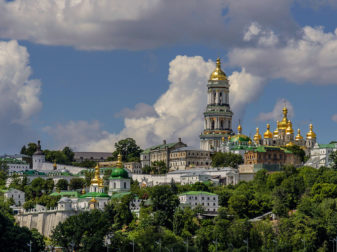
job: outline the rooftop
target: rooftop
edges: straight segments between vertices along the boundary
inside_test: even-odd
[[[186,195],[204,195],[217,196],[217,194],[204,191],[186,191],[188,192],[184,192],[180,194],[179,195],[179,196]]]

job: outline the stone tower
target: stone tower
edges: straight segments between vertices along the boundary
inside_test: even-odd
[[[207,87],[208,88],[207,105],[206,110],[204,113],[204,130],[200,136],[200,148],[204,150],[216,151],[220,151],[220,146],[222,142],[222,139],[226,140],[229,136],[233,135],[232,126],[232,119],[233,113],[230,109],[229,100],[229,82],[225,73],[222,71],[219,57],[216,62],[216,68],[210,76]]]

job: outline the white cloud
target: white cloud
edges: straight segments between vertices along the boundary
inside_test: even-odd
[[[244,114],[246,106],[257,99],[261,93],[265,84],[265,80],[264,79],[246,72],[244,68],[239,72],[235,71],[229,76],[230,86],[230,104],[233,110],[234,114],[234,118],[239,119],[243,119]]]
[[[39,99],[41,84],[39,80],[29,79],[32,71],[29,65],[29,55],[25,47],[21,46],[15,41],[11,41],[7,42],[3,41],[0,44],[0,125],[1,129],[0,136],[1,140],[0,149],[6,148],[6,151],[16,150],[13,148],[19,148],[18,144],[22,145],[22,142],[30,136],[32,132],[29,128],[30,118],[39,111],[42,105]]]
[[[102,130],[101,125],[97,122],[87,122],[83,121],[75,122],[72,121],[65,125],[59,125],[55,127],[47,127],[46,131],[58,141],[62,146],[69,145],[78,150],[105,151],[112,151],[114,148],[114,143],[119,140],[128,137],[134,138],[143,148],[160,143],[165,139],[168,141],[176,141],[180,136],[184,142],[190,145],[199,146],[199,135],[203,128],[203,113],[206,107],[207,87],[207,81],[215,66],[214,62],[210,61],[206,61],[200,56],[191,57],[183,56],[178,56],[169,63],[169,74],[168,78],[171,84],[166,92],[153,104],[153,110],[157,113],[154,115],[145,114],[142,118],[134,114],[131,118],[129,113],[124,120],[124,128],[118,133],[111,133]],[[232,101],[232,108],[234,112],[242,115],[247,105],[257,97],[263,85],[260,79],[248,73],[244,69],[240,72],[234,72],[229,78],[231,84],[230,93]]]
[[[258,121],[275,121],[280,120],[284,117],[283,116],[282,110],[285,104],[288,110],[288,118],[290,118],[294,117],[294,110],[292,105],[288,100],[284,99],[279,99],[276,103],[272,111],[270,112],[266,112],[260,113],[258,117],[257,118]]]
[[[18,0],[10,1],[0,0],[0,38],[23,39],[42,44],[53,45],[68,45],[80,49],[139,49],[154,48],[165,45],[194,42],[210,44],[229,45],[242,44],[241,38],[243,29],[253,21],[266,25],[287,37],[298,28],[291,15],[290,10],[291,5],[294,0],[211,0],[190,0],[186,1],[174,0],[170,1],[160,0],[126,0],[122,1],[112,0],[102,0],[98,1],[86,0],[54,0],[50,1],[32,0]]]
[[[335,115],[332,115],[331,120],[332,120],[337,123],[337,114],[333,114]]]
[[[114,116],[117,116],[115,117],[131,118],[153,117],[157,117],[157,114],[153,106],[143,103],[139,103],[137,104],[136,104],[134,109],[125,108]]]
[[[301,38],[297,40],[291,39],[283,46],[277,46],[267,47],[263,46],[233,49],[229,54],[230,65],[243,67],[249,72],[254,75],[270,79],[283,78],[291,82],[298,83],[310,82],[314,84],[337,84],[337,30],[333,33],[325,33],[321,27],[313,28],[308,26],[303,28]],[[246,39],[252,37],[252,32],[247,31]],[[260,36],[262,34],[261,30],[256,36]]]

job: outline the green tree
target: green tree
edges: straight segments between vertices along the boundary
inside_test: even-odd
[[[232,153],[228,153],[216,152],[212,157],[212,166],[215,167],[230,167],[237,168],[240,163],[241,165],[244,161],[241,155],[236,154]]]
[[[154,174],[166,174],[168,171],[168,169],[165,162],[163,161],[155,161],[153,162],[152,163],[152,170]]]
[[[172,223],[174,212],[176,208],[179,204],[179,200],[176,194],[174,194],[170,186],[166,185],[162,185],[160,186],[156,186],[152,188],[151,187],[150,197],[152,201],[152,207],[154,212],[155,218],[155,220],[158,225],[162,225],[168,227],[168,228],[172,228]]]
[[[70,163],[74,161],[74,153],[70,147],[64,147],[64,149],[62,151],[65,155],[67,157],[67,161]]]
[[[337,169],[337,151],[332,151],[329,157],[329,158],[332,162],[332,169],[336,171]]]
[[[44,250],[45,244],[41,235],[35,230],[30,231],[27,227],[19,227],[18,225],[14,225],[14,222],[9,218],[1,213],[0,214],[0,233],[1,233],[0,237],[1,251],[29,251],[27,244],[31,243],[31,251],[36,252]]]
[[[69,186],[71,190],[75,190],[80,189],[84,187],[85,187],[86,182],[85,179],[81,178],[72,178],[70,181]]]
[[[49,179],[46,179],[44,183],[44,187],[43,187],[45,191],[46,195],[47,194],[53,193],[52,192],[54,188],[54,180],[51,178],[47,178]]]
[[[36,203],[47,207],[47,209],[53,208],[57,207],[58,201],[59,201],[61,197],[59,196],[42,195],[41,197],[36,200]]]
[[[85,176],[85,180],[86,186],[90,186],[92,178],[94,177],[94,171],[92,170],[87,170],[87,172],[86,170],[84,174]]]
[[[127,138],[122,140],[121,140],[116,143],[115,144],[115,150],[112,155],[114,160],[117,160],[117,157],[119,153],[122,155],[122,159],[126,162],[139,161],[140,155],[141,151],[142,152],[141,148],[137,145],[135,140],[131,138]]]
[[[67,218],[64,222],[58,224],[53,231],[51,238],[54,244],[64,247],[68,252],[73,250],[78,251],[104,251],[104,236],[108,233],[110,225],[112,224],[111,219],[107,217],[107,213],[99,210],[94,210],[89,212],[83,212],[77,215],[71,216]]]
[[[60,181],[59,179],[56,185],[57,190],[67,190],[68,188],[68,181],[64,179],[60,179]]]
[[[6,181],[8,177],[8,166],[6,162],[4,161],[0,161],[0,186],[2,186],[6,185]]]
[[[37,148],[37,144],[35,143],[28,143],[28,147],[25,146],[20,150],[24,149],[26,150],[25,153],[20,153],[23,154],[30,156],[30,157],[36,152]]]

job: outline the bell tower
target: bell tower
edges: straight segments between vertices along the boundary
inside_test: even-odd
[[[219,57],[216,62],[216,68],[210,76],[207,87],[208,90],[206,111],[204,113],[204,129],[200,136],[200,148],[204,150],[213,151],[220,151],[220,147],[223,139],[228,139],[228,135],[229,136],[233,135],[232,126],[232,119],[233,113],[230,109],[229,100],[229,82],[225,73],[222,71]]]

